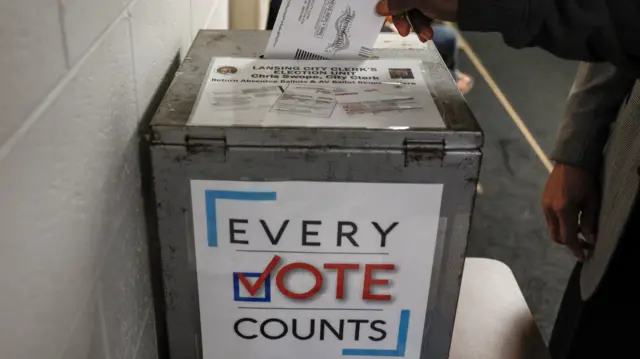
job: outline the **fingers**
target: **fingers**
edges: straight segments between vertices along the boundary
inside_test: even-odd
[[[570,212],[557,211],[545,206],[544,208],[544,212],[547,222],[547,227],[553,242],[566,246],[579,261],[584,261],[585,257],[585,251],[578,238],[578,216],[576,211],[575,215]]]
[[[433,30],[431,27],[432,20],[426,16],[420,11],[415,9],[415,0],[380,0],[375,8],[380,16],[392,16],[394,25],[401,36],[407,36],[410,32],[412,27],[422,42],[425,42],[433,38]]]
[[[565,207],[565,208],[557,212],[560,232],[560,241],[570,249],[570,250],[579,261],[584,261],[585,257],[585,251],[578,238],[578,219],[579,213],[576,207]]]
[[[395,15],[392,16],[392,20],[394,25],[401,36],[408,36],[413,28],[419,38],[423,42],[433,39],[433,30],[431,26],[432,20],[427,17],[417,10],[412,10],[405,14]]]
[[[556,164],[547,182],[543,195],[543,207],[553,241],[568,247],[578,260],[584,261],[595,243],[596,230],[599,210],[599,192],[596,184],[593,180],[592,175],[578,168],[562,164]]]
[[[416,7],[414,0],[380,0],[376,6],[376,10],[380,16],[387,16],[398,15],[403,14]]]
[[[432,20],[419,11],[414,9],[415,10],[410,10],[407,14],[408,19],[414,30],[422,42],[433,39],[433,30],[431,26]]]
[[[411,31],[411,25],[404,14],[400,14],[402,15],[394,15],[392,18],[393,23],[397,30],[400,35],[404,37],[409,35]]]
[[[543,196],[543,211],[546,219],[549,232],[553,242],[566,246],[579,261],[584,261],[585,257],[585,249],[578,239],[579,225],[579,211],[578,207],[569,203],[555,201],[553,196],[547,196]]]
[[[546,218],[548,230],[550,234],[552,241],[558,244],[563,244],[560,237],[560,227],[558,219],[554,211],[549,208],[545,206],[544,209],[544,214]]]

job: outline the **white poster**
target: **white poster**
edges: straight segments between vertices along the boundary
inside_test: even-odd
[[[418,359],[420,354],[441,205],[443,186],[435,184],[377,184],[367,183],[191,181],[191,185],[203,352],[203,359],[323,359],[380,357]]]
[[[395,129],[418,128],[440,129],[446,127],[430,91],[422,62],[418,59],[399,59],[354,61],[340,60],[322,61],[266,60],[247,58],[223,58],[213,58],[188,124],[192,126],[243,126],[371,128]]]

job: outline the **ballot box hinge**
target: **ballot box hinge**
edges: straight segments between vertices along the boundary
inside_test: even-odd
[[[445,151],[445,141],[431,141],[409,140],[405,140],[403,145],[405,161],[405,167],[406,167],[413,163],[422,162],[439,161],[440,163],[444,159]]]

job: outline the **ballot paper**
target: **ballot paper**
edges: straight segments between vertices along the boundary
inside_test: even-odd
[[[283,0],[263,58],[276,59],[294,59],[313,60],[369,58],[372,54],[372,49],[384,21],[384,17],[379,16],[375,11],[376,2],[372,0]]]
[[[324,127],[341,128],[345,127],[398,129],[410,127],[429,128],[441,128],[445,126],[429,90],[428,78],[419,59],[393,60],[281,60],[244,58],[213,58],[188,124],[192,126],[227,126]]]

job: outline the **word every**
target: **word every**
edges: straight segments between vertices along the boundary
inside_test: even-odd
[[[342,247],[344,243],[348,243],[354,247],[359,247],[359,243],[356,239],[356,235],[359,229],[356,223],[349,221],[339,221],[334,230],[337,246]],[[300,225],[301,229],[301,240],[302,246],[321,246],[320,242],[314,241],[314,237],[319,235],[318,229],[323,224],[322,221],[310,220],[303,220]],[[239,235],[247,234],[247,230],[241,227],[249,223],[248,219],[229,219],[230,243],[235,244],[249,245],[250,243],[248,239],[241,238]],[[278,245],[283,235],[289,226],[291,220],[286,220],[280,224],[276,229],[263,220],[258,220],[266,236],[272,245]],[[380,248],[386,247],[389,234],[398,226],[399,222],[394,222],[387,226],[381,226],[378,222],[372,221],[370,224],[379,235]]]

